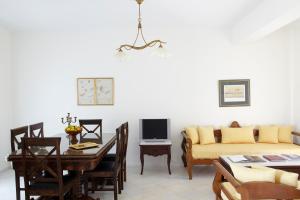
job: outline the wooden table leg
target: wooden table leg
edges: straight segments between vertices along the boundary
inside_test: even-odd
[[[168,167],[169,175],[171,175],[170,165],[171,159],[171,151],[169,151],[168,156]]]
[[[15,173],[15,177],[16,191],[16,199],[19,200],[21,199],[20,194],[20,177],[17,171],[15,170],[14,169]]]
[[[75,198],[78,200],[95,200],[94,198],[87,196],[82,194],[81,181],[80,183],[81,179],[82,172],[79,172],[75,171],[71,173],[76,173],[77,176],[76,181],[74,188],[75,188],[74,191]],[[101,200],[98,198],[97,198],[96,200]]]
[[[140,154],[141,168],[141,176],[143,174],[144,164],[144,155],[142,149],[140,149]]]

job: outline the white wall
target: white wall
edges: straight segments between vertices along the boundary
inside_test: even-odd
[[[8,166],[4,159],[6,155],[10,152],[10,133],[12,110],[12,106],[11,101],[12,103],[11,91],[12,87],[11,74],[11,36],[9,32],[4,28],[0,26],[0,84],[1,88],[0,101],[0,131],[1,135],[0,144],[1,148],[0,155],[0,170],[1,170]]]
[[[60,118],[69,112],[81,118],[103,118],[104,132],[113,131],[122,121],[129,121],[130,128],[129,155],[128,161],[131,165],[139,164],[138,137],[138,118],[152,118],[167,117],[171,118],[173,147],[172,158],[174,164],[181,164],[180,157],[181,152],[180,145],[181,138],[180,131],[186,126],[192,124],[199,124],[225,126],[235,119],[244,124],[263,124],[290,123],[290,106],[289,73],[287,67],[289,62],[288,41],[288,31],[280,31],[260,41],[242,46],[233,46],[228,39],[222,32],[197,29],[169,29],[146,33],[149,38],[155,34],[168,41],[168,49],[174,56],[166,60],[149,56],[150,51],[138,52],[132,61],[123,63],[113,57],[114,50],[122,43],[131,39],[134,34],[132,30],[125,31],[106,29],[95,32],[19,32],[14,35],[14,119],[14,126],[44,121],[46,134],[51,135],[63,131],[63,126],[60,122]],[[76,97],[76,81],[77,77],[115,77],[115,106],[77,106]],[[251,107],[223,108],[218,107],[218,83],[219,79],[251,79]],[[147,158],[145,167],[149,166],[150,161],[155,164],[164,158]]]
[[[293,49],[292,53],[293,51],[294,54],[292,58],[294,81],[293,89],[294,93],[293,97],[294,101],[293,102],[294,106],[293,113],[294,123],[296,127],[297,130],[300,131],[300,89],[299,91],[300,85],[300,81],[299,77],[300,71],[300,26],[298,25],[299,26],[291,27],[291,39],[292,43],[291,44]]]

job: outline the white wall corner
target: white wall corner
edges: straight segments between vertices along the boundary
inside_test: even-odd
[[[255,8],[251,13],[240,20],[232,29],[231,34],[231,38],[233,43],[242,43],[255,41],[264,37],[279,29],[288,24],[300,18],[300,0],[284,0],[286,1],[278,0],[265,0]]]
[[[295,39],[296,35],[294,27],[290,27],[289,30],[289,62],[288,66],[289,74],[290,95],[290,122],[291,124],[295,124],[295,111],[294,113],[295,107],[295,84],[296,86],[295,79],[295,61],[296,57],[295,56],[296,51],[295,44],[296,46]]]
[[[12,65],[11,67],[12,59],[12,48],[11,50],[12,41],[11,34],[9,30],[2,26],[0,26],[0,67],[1,71],[0,76],[0,84],[4,86],[1,91],[3,95],[0,101],[0,108],[1,112],[0,114],[1,124],[0,131],[2,140],[0,142],[1,147],[0,156],[0,171],[10,165],[5,161],[5,157],[10,151],[10,133],[9,131],[11,127],[12,121],[12,97],[11,88],[12,80],[11,82],[12,74]]]

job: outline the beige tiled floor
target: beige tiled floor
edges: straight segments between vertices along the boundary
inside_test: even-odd
[[[145,166],[144,175],[139,175],[139,167],[129,167],[128,172],[128,180],[125,184],[125,188],[119,196],[119,200],[215,200],[212,190],[212,184],[214,172],[213,168],[208,166],[204,167],[196,167],[193,169],[194,175],[193,180],[188,180],[186,172],[183,167],[173,167],[172,171],[172,175],[168,175],[166,168],[148,167]],[[12,169],[0,173],[0,188],[1,200],[15,200],[14,175]],[[96,193],[90,196],[97,197],[100,195],[101,200],[113,200],[113,192],[102,192],[100,193]]]

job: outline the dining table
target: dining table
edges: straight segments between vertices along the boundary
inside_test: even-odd
[[[80,184],[82,172],[86,171],[93,170],[103,158],[113,147],[116,141],[116,133],[103,133],[100,141],[98,143],[100,144],[96,147],[79,150],[74,149],[70,147],[70,142],[69,137],[65,134],[57,134],[52,136],[61,138],[60,150],[61,154],[61,162],[63,170],[67,170],[71,173],[76,173],[78,178],[76,179],[75,190],[75,195],[77,199],[92,200],[93,198],[86,196],[82,195],[81,182]],[[13,152],[8,156],[7,160],[12,162],[12,166],[16,173],[23,171],[22,162],[22,150],[18,150]],[[80,144],[84,141],[79,141]],[[51,163],[51,157],[49,160]]]

